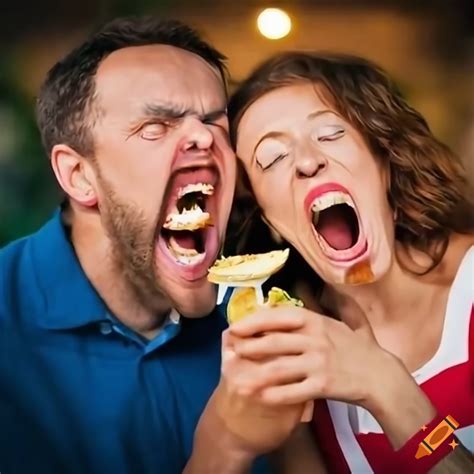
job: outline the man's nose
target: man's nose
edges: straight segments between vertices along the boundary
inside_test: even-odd
[[[188,116],[185,131],[185,136],[182,145],[183,152],[208,150],[212,146],[214,139],[212,132],[207,125],[197,118]]]

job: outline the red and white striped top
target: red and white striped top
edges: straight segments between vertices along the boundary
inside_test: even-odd
[[[471,247],[464,257],[450,290],[440,345],[434,357],[412,375],[433,403],[441,417],[451,415],[460,425],[454,434],[469,450],[474,451],[474,267],[474,247]],[[420,462],[414,458],[412,451],[394,451],[380,426],[367,410],[341,402],[328,400],[317,400],[312,426],[330,472],[338,474],[353,473],[360,474],[381,473],[385,474],[406,472],[411,474],[426,473],[431,460],[433,466],[439,461],[438,456],[429,456]]]

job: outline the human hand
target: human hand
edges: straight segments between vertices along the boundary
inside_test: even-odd
[[[359,405],[370,411],[381,425],[394,447],[400,446],[420,427],[434,416],[434,408],[399,359],[379,346],[365,315],[359,307],[346,300],[339,305],[343,322],[300,308],[273,308],[261,310],[229,328],[233,338],[233,347],[238,356],[255,364],[251,380],[246,381],[247,390],[258,395],[260,402],[273,406],[296,404],[316,398],[326,398],[339,400]],[[399,420],[402,413],[410,414],[410,423],[401,426]]]
[[[253,361],[239,357],[235,352],[233,346],[236,338],[228,330],[223,333],[222,350],[222,371],[220,383],[213,395],[214,408],[225,426],[227,431],[233,434],[236,448],[252,454],[256,456],[276,449],[288,438],[299,423],[305,410],[305,403],[275,405],[271,405],[260,399],[259,394],[252,389],[253,383],[259,364]],[[284,329],[291,330],[297,327],[292,320]]]
[[[363,311],[353,308],[344,315],[345,323],[323,315],[301,308],[269,308],[260,310],[232,326],[229,331],[233,339],[233,348],[238,355],[256,364],[254,378],[246,381],[248,390],[258,392],[261,402],[273,405],[302,403],[315,398],[329,398],[342,400],[363,405],[368,404],[377,382],[377,374],[386,369],[387,361],[390,357],[378,344]]]

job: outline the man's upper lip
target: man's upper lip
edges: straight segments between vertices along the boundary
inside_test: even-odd
[[[171,163],[171,174],[172,174],[182,169],[215,166],[217,166],[217,161],[215,155],[214,157],[210,150],[201,150],[199,151],[195,150],[193,151],[186,151],[188,152],[179,151],[176,153]]]
[[[176,192],[178,188],[191,184],[199,184],[197,183],[210,184],[215,187],[219,180],[219,169],[215,166],[204,166],[193,163],[192,166],[185,166],[175,170],[170,177],[171,191]]]
[[[307,212],[311,212],[311,208],[312,204],[316,198],[324,194],[329,192],[338,191],[346,193],[350,195],[350,193],[345,187],[338,183],[332,182],[328,183],[325,183],[315,187],[310,190],[305,199],[304,203],[304,207]]]

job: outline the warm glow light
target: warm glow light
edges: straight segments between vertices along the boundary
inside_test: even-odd
[[[291,20],[288,14],[283,10],[276,8],[267,8],[260,13],[257,20],[257,25],[259,30],[262,35],[269,39],[273,39],[274,40],[282,38],[288,35],[291,30]]]

